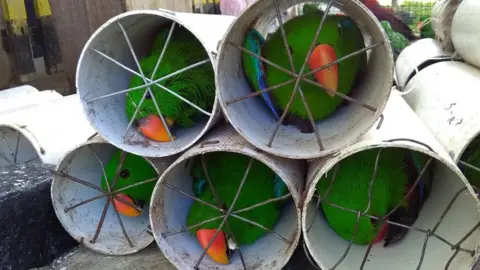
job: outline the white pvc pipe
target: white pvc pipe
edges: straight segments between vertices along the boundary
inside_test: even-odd
[[[83,115],[81,105],[77,95],[72,95],[59,99],[49,101],[37,106],[30,106],[22,109],[9,111],[0,115],[0,165],[7,163],[19,163],[31,161],[35,161],[50,164],[57,164],[66,152],[79,144],[84,142],[90,137],[95,134],[95,132]],[[33,160],[38,154],[39,160]]]
[[[480,32],[480,2],[476,0],[462,0],[457,9],[453,18],[451,29],[452,41],[455,47],[455,49],[467,62],[480,69],[480,37],[478,33]]]
[[[336,7],[352,18],[359,26],[364,36],[366,47],[380,42],[384,43],[367,52],[368,60],[368,65],[366,73],[362,81],[352,93],[352,97],[358,101],[378,109],[374,112],[351,102],[340,108],[331,116],[316,124],[325,149],[321,152],[315,133],[303,134],[294,126],[281,126],[271,146],[267,146],[268,141],[275,129],[277,121],[271,114],[261,97],[251,98],[227,105],[227,101],[246,96],[254,92],[251,88],[243,72],[241,56],[243,52],[228,43],[243,45],[246,30],[253,26],[261,33],[265,33],[276,17],[275,4],[277,1],[281,12],[295,5],[310,1],[280,0],[276,1],[266,0],[260,0],[255,2],[244,11],[231,26],[222,42],[217,65],[216,77],[220,103],[223,111],[229,121],[240,135],[255,146],[266,152],[283,157],[297,159],[309,159],[331,154],[356,142],[361,135],[366,133],[380,116],[388,98],[393,81],[393,61],[392,52],[385,33],[376,17],[363,5],[357,1],[345,0],[335,1],[332,7]],[[323,3],[318,0],[313,2]],[[312,101],[310,106],[315,106]]]
[[[57,92],[53,90],[45,90],[43,91],[30,93],[10,98],[4,100],[0,99],[0,113],[8,113],[14,111],[19,110],[30,107],[40,105],[49,101],[58,100],[63,98],[63,96]]]
[[[144,213],[138,217],[130,217],[120,216],[127,234],[134,247],[129,245],[123,233],[112,205],[110,204],[100,233],[95,243],[90,242],[94,235],[106,201],[105,197],[78,207],[66,213],[66,208],[101,194],[99,191],[59,176],[54,176],[51,189],[52,202],[56,215],[67,232],[76,240],[86,247],[97,252],[108,255],[123,255],[135,253],[150,245],[154,240],[147,228],[149,221],[148,214],[149,204],[144,205]],[[99,186],[103,175],[102,166],[95,156],[95,153],[106,167],[112,156],[118,149],[97,136],[93,139],[69,151],[60,162],[56,168],[57,172],[62,172],[90,183]],[[169,158],[161,159],[146,159],[156,170],[159,175],[172,163],[173,159]]]
[[[161,27],[165,27],[173,21],[177,23],[177,27],[185,27],[199,40],[206,50],[211,65],[216,66],[216,54],[218,43],[222,36],[235,17],[227,16],[209,15],[175,12],[167,10],[138,10],[124,13],[110,19],[93,34],[83,49],[77,68],[76,84],[78,93],[84,106],[84,112],[88,120],[99,134],[115,146],[129,152],[148,157],[162,157],[176,154],[182,152],[192,146],[216,123],[220,116],[219,107],[215,98],[212,114],[208,119],[197,122],[192,128],[177,130],[174,135],[178,138],[175,141],[177,148],[170,142],[160,143],[146,139],[140,135],[131,138],[136,131],[134,127],[130,127],[125,141],[124,135],[129,122],[126,116],[125,109],[126,94],[120,94],[88,102],[90,99],[117,92],[129,88],[129,82],[133,74],[92,50],[96,49],[137,72],[137,68],[129,48],[120,27],[119,23],[123,26],[131,42],[137,57],[144,56],[151,46],[152,38],[158,32]]]
[[[454,161],[458,162],[463,153],[468,146],[480,133],[480,107],[478,103],[480,96],[478,89],[480,82],[480,71],[477,69],[465,63],[446,61],[448,62],[440,62],[426,68],[413,78],[409,85],[415,88],[404,97],[410,106],[429,128],[439,141],[447,150]]]
[[[428,38],[424,38],[417,41],[405,48],[399,55],[395,63],[395,72],[398,85],[400,89],[405,89],[405,87],[408,82],[423,66],[432,64],[436,62],[452,59],[453,53],[444,51],[440,42],[434,39]]]
[[[168,183],[187,193],[192,195],[192,180],[186,163],[192,158],[207,153],[224,151],[237,153],[252,157],[268,166],[279,176],[283,179],[293,198],[288,201],[282,212],[281,217],[273,230],[285,239],[290,240],[291,244],[286,243],[269,233],[264,236],[250,246],[240,246],[248,269],[280,269],[286,264],[296,248],[301,233],[300,228],[300,217],[301,195],[303,191],[304,183],[305,167],[303,161],[289,160],[269,155],[253,147],[240,136],[230,127],[222,127],[215,130],[198,144],[179,157],[165,172],[157,183],[153,195],[150,207],[150,220],[156,242],[169,261],[179,269],[192,269],[203,250],[195,237],[187,233],[178,234],[165,237],[161,234],[176,229],[185,228],[187,214],[193,201],[168,187],[163,184]],[[243,269],[239,255],[237,250],[228,265],[219,265],[206,256],[200,264],[199,269]]]
[[[396,90],[391,96],[384,113],[385,118],[379,129],[375,127],[362,137],[359,143],[343,150],[335,155],[316,160],[310,164],[307,179],[305,202],[302,209],[302,228],[306,244],[316,263],[323,269],[330,269],[339,261],[346,250],[348,242],[339,236],[331,229],[319,210],[315,210],[317,199],[313,198],[317,182],[327,172],[332,173],[331,169],[339,162],[345,158],[358,152],[374,148],[399,147],[424,153],[434,158],[432,165],[434,169],[432,190],[419,215],[413,226],[424,230],[433,229],[442,214],[457,192],[463,188],[468,188],[459,196],[435,233],[454,244],[461,240],[479,221],[480,203],[470,185],[443,148],[402,98]],[[425,233],[409,230],[404,239],[394,245],[385,248],[379,244],[372,247],[364,269],[389,269],[393,270],[416,269],[420,259],[425,238]],[[455,251],[449,246],[435,238],[430,237],[424,256],[421,269],[444,269],[448,261]],[[471,269],[479,255],[477,250],[480,246],[480,230],[477,229],[460,247],[475,251],[475,256],[460,251],[447,269]],[[367,247],[353,244],[343,262],[335,269],[339,270],[350,269],[359,269],[365,254]],[[313,226],[307,234],[307,229],[313,220]],[[432,148],[434,152],[428,150],[422,143]],[[406,139],[418,141],[417,143],[398,139]],[[397,140],[392,142],[388,140]]]

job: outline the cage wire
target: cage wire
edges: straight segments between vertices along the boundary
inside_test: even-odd
[[[97,100],[121,94],[127,94],[128,92],[146,89],[138,105],[132,100],[130,96],[126,95],[132,103],[136,109],[123,134],[124,142],[134,144],[138,143],[146,145],[149,145],[149,140],[142,136],[145,140],[141,141],[136,141],[134,140],[140,133],[134,128],[130,135],[129,132],[138,113],[145,117],[139,110],[148,95],[153,102],[156,110],[163,124],[174,147],[178,149],[173,136],[156,100],[154,92],[150,86],[154,86],[162,88],[156,91],[165,91],[176,97],[205,115],[209,117],[213,116],[213,112],[207,112],[194,103],[178,94],[174,91],[165,86],[160,83],[191,69],[195,68],[202,65],[211,63],[209,58],[190,65],[182,69],[176,70],[169,74],[157,79],[154,79],[157,72],[161,65],[163,57],[169,44],[174,31],[178,23],[174,21],[172,21],[168,35],[152,74],[151,78],[146,77],[141,67],[137,56],[126,31],[122,24],[117,20],[117,24],[121,31],[125,39],[136,66],[138,72],[130,68],[104,53],[94,48],[89,48],[89,49],[134,75],[142,78],[144,84],[136,87],[124,89],[113,93],[107,94],[86,100],[87,104]]]
[[[431,19],[432,8],[436,0],[380,0],[379,3],[387,10],[392,12],[408,26],[416,38],[435,38],[435,35],[432,30]],[[403,44],[405,37],[397,35],[388,35],[393,48],[395,57],[399,55],[404,48],[403,46],[398,46],[395,44]]]
[[[313,128],[320,152],[325,150],[309,105],[300,86],[300,81],[316,86],[321,90],[339,97],[350,103],[360,106],[375,113],[378,109],[357,100],[349,96],[336,91],[308,78],[311,75],[317,72],[328,68],[345,60],[360,54],[365,53],[376,48],[376,47],[385,45],[383,41],[375,43],[362,49],[341,57],[336,60],[324,65],[309,72],[305,72],[308,60],[314,49],[317,40],[328,15],[340,13],[341,9],[333,6],[335,0],[329,0],[327,4],[315,2],[321,8],[325,6],[324,12],[310,46],[303,64],[300,70],[296,71],[288,44],[284,28],[284,16],[280,10],[277,0],[273,0],[276,11],[276,20],[272,23],[278,22],[278,28],[281,32],[283,41],[290,64],[290,70],[284,68],[270,60],[248,49],[241,45],[236,44],[232,42],[227,42],[227,44],[258,59],[263,63],[291,75],[292,79],[276,85],[268,87],[262,90],[253,92],[245,96],[226,101],[227,106],[231,104],[267,93],[274,90],[289,84],[294,83],[291,96],[280,118],[277,122],[273,132],[270,137],[266,145],[271,147],[276,135],[284,121],[296,95],[299,94],[301,98],[308,115],[309,121]],[[301,14],[297,8],[293,7],[296,14]]]
[[[142,185],[157,181],[159,176],[152,178],[123,187],[119,189],[114,189],[120,177],[127,153],[125,151],[121,151],[120,157],[120,161],[114,175],[113,179],[108,179],[107,176],[104,164],[95,150],[89,143],[88,147],[101,167],[102,173],[106,181],[107,191],[98,185],[93,184],[89,182],[73,176],[63,171],[50,170],[52,174],[59,177],[63,180],[71,181],[85,186],[101,192],[101,194],[67,207],[64,210],[65,214],[79,207],[103,198],[107,198],[94,235],[89,241],[90,243],[95,244],[101,232],[106,215],[110,204],[112,204],[118,222],[124,236],[130,247],[134,247],[134,245],[126,231],[119,212],[114,205],[114,199],[124,204],[137,210],[143,215],[145,211],[138,206],[118,196],[118,193]]]
[[[21,158],[25,161],[20,161],[18,157],[21,150],[25,149],[20,149],[27,145],[31,148],[33,148],[27,138],[26,138],[18,131],[9,127],[3,128],[7,131],[0,131],[1,142],[0,145],[3,144],[3,148],[1,145],[0,149],[6,149],[9,153],[3,153],[0,150],[0,159],[9,164],[21,164],[35,162],[39,161],[40,157],[35,150],[33,150],[34,154],[29,158]],[[11,142],[6,134],[11,134],[14,136],[10,137],[14,140],[14,147],[9,144],[13,142]],[[43,154],[45,149],[40,148],[40,152]],[[20,128],[26,128],[24,125]]]
[[[237,200],[242,191],[242,188],[247,178],[254,160],[256,160],[252,157],[250,158],[241,181],[238,187],[234,198],[230,206],[227,207],[218,195],[208,173],[206,160],[205,159],[205,154],[201,154],[200,157],[203,170],[207,182],[216,202],[216,205],[209,203],[178,188],[166,182],[167,181],[161,183],[170,189],[171,189],[188,198],[203,204],[219,211],[222,214],[216,217],[204,220],[198,223],[185,228],[177,229],[173,229],[166,232],[162,233],[162,237],[166,238],[178,234],[187,232],[192,229],[199,227],[207,223],[218,220],[222,220],[220,224],[217,228],[214,235],[197,260],[193,269],[198,270],[199,266],[221,230],[225,229],[228,242],[228,247],[238,252],[244,270],[247,270],[247,268],[241,248],[237,243],[229,225],[228,218],[232,217],[259,228],[273,235],[287,245],[291,245],[295,236],[293,235],[291,240],[288,239],[280,235],[274,231],[252,220],[242,217],[240,214],[271,203],[275,203],[281,201],[289,200],[292,196],[289,189],[287,194],[277,198],[274,198],[240,209],[233,210]]]
[[[356,214],[357,218],[352,237],[344,253],[334,266],[330,270],[336,269],[344,260],[348,255],[358,231],[361,217],[367,217],[378,222],[379,227],[382,227],[384,222],[399,228],[406,229],[412,231],[423,233],[425,237],[418,264],[416,269],[421,269],[427,246],[429,240],[432,236],[450,247],[454,252],[445,265],[445,270],[449,269],[451,263],[460,252],[468,253],[473,257],[475,254],[475,250],[464,249],[460,245],[480,227],[480,221],[457,242],[453,243],[436,233],[443,220],[459,196],[464,192],[468,192],[467,187],[464,187],[458,190],[450,201],[433,228],[424,229],[413,226],[413,224],[404,224],[388,220],[389,217],[406,201],[416,188],[427,170],[435,159],[431,156],[420,172],[414,183],[400,202],[383,217],[375,216],[367,214],[371,206],[372,196],[372,188],[374,184],[377,173],[382,148],[379,148],[376,157],[373,171],[369,186],[368,203],[365,210],[347,208],[324,199],[330,194],[337,172],[340,167],[341,160],[327,173],[334,173],[324,194],[322,194],[315,188],[316,194],[312,197],[317,199],[315,206],[314,214],[312,219],[307,227],[307,235],[309,234],[322,203],[325,203],[340,210]],[[374,243],[373,239],[367,248],[359,269],[363,270],[365,266],[371,249]],[[434,152],[430,146],[416,140],[399,138],[399,139],[388,140],[387,142],[402,141],[407,141],[416,143]],[[317,264],[313,261],[304,241],[303,246],[305,254],[309,261],[315,268],[320,269]],[[472,187],[478,196],[479,190],[477,187]],[[308,204],[312,201],[306,201],[305,204]]]

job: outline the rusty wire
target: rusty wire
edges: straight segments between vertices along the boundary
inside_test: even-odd
[[[11,159],[7,158],[7,156],[6,156],[1,153],[0,154],[0,158],[6,161],[7,163],[12,164],[26,164],[31,163],[31,162],[40,158],[38,154],[35,153],[35,156],[23,162],[17,162],[18,160],[18,156],[20,144],[21,136],[22,136],[20,132],[11,128],[7,128],[12,131],[17,133],[17,135],[15,141],[15,148],[13,149],[10,145],[7,138],[4,133],[0,132],[0,135],[5,146],[6,146],[11,157]]]
[[[147,78],[144,74],[137,56],[126,31],[121,23],[118,20],[117,23],[125,39],[136,66],[138,72],[130,68],[104,53],[94,48],[88,48],[92,51],[115,64],[125,70],[142,79],[144,83],[143,85],[114,92],[85,100],[88,103],[101,99],[138,90],[145,89],[145,91],[138,105],[129,97],[135,108],[136,108],[132,118],[127,125],[127,126],[123,135],[124,141],[128,141],[139,133],[135,129],[133,136],[129,138],[127,135],[133,123],[136,116],[139,112],[140,108],[148,95],[150,95],[156,110],[163,124],[174,147],[178,150],[178,147],[164,117],[156,100],[154,92],[150,87],[154,85],[171,94],[210,118],[213,114],[213,112],[207,112],[194,103],[175,92],[167,87],[159,83],[186,71],[211,62],[209,58],[193,64],[164,76],[158,79],[154,79],[158,69],[161,68],[161,63],[172,36],[177,23],[173,21],[164,46],[157,61],[153,72],[151,78]]]
[[[288,43],[280,10],[277,0],[273,0],[275,7],[276,19],[278,22],[286,52],[289,60],[291,70],[286,69],[271,61],[253,52],[242,46],[229,41],[225,43],[258,59],[265,64],[269,65],[290,75],[292,79],[259,91],[255,91],[245,96],[236,98],[226,101],[227,106],[228,105],[254,97],[272,91],[289,84],[295,82],[289,101],[280,118],[276,123],[275,127],[266,145],[271,148],[273,141],[285,119],[291,105],[298,92],[301,98],[308,115],[309,120],[314,130],[315,135],[320,151],[325,149],[311,112],[310,108],[300,86],[300,82],[302,81],[318,87],[325,92],[332,94],[352,103],[363,107],[371,111],[376,112],[377,108],[363,103],[353,98],[338,92],[308,78],[310,75],[334,65],[359,54],[364,53],[377,47],[384,44],[384,42],[378,42],[357,51],[349,54],[309,72],[304,73],[307,61],[313,50],[324,23],[335,0],[329,0],[310,47],[300,71],[296,72],[291,53],[288,47]]]
[[[107,187],[107,191],[106,191],[98,185],[93,184],[87,181],[78,178],[61,171],[50,170],[52,174],[66,180],[74,182],[101,192],[101,194],[85,200],[65,208],[64,211],[66,213],[83,205],[85,205],[96,200],[107,197],[94,235],[90,241],[92,244],[96,243],[101,231],[110,204],[112,204],[119,224],[122,232],[130,247],[134,247],[134,245],[129,237],[125,228],[121,217],[118,211],[114,205],[114,199],[135,209],[144,215],[144,210],[136,205],[118,196],[117,194],[123,191],[134,187],[152,182],[157,181],[158,177],[153,178],[130,185],[124,187],[119,189],[115,189],[115,186],[118,181],[125,159],[127,152],[122,151],[120,155],[120,161],[116,169],[112,185],[110,185],[110,181],[107,177],[104,164],[96,152],[90,144],[88,147],[91,151],[100,165],[103,177],[105,177]]]
[[[221,223],[217,229],[215,235],[209,243],[203,250],[201,255],[195,264],[194,269],[198,270],[199,266],[208,250],[220,231],[225,225],[227,234],[235,243],[235,250],[239,250],[239,255],[242,263],[243,269],[247,269],[245,261],[240,246],[236,243],[235,238],[228,224],[228,218],[231,217],[236,218],[270,233],[283,242],[288,245],[292,244],[294,240],[289,240],[286,238],[256,222],[238,215],[244,212],[249,211],[258,207],[268,204],[286,200],[291,198],[292,196],[290,192],[286,195],[277,198],[273,198],[238,210],[233,210],[236,200],[235,198],[229,208],[226,207],[219,197],[211,180],[207,172],[207,165],[205,161],[204,155],[203,153],[200,157],[202,165],[208,185],[214,195],[217,205],[212,204],[185,192],[165,181],[160,183],[171,189],[188,198],[213,208],[219,211],[220,215],[216,217],[204,220],[198,223],[185,228],[177,229],[173,229],[162,233],[161,236],[165,238],[174,235],[186,232],[210,222],[222,219]],[[248,176],[254,158],[250,158],[250,159],[244,174],[240,185],[237,190],[236,199],[241,192],[241,189]]]
[[[326,199],[334,183],[338,168],[341,161],[336,164],[333,170],[334,175],[330,181],[323,197],[318,190],[318,195],[314,193],[313,197],[317,197],[318,200],[316,204],[314,216],[306,232],[308,235],[313,224],[316,215],[319,210],[320,203],[325,203],[331,206],[350,213],[357,214],[358,218],[355,227],[353,236],[341,258],[337,262],[330,270],[333,270],[340,265],[347,256],[354,239],[355,239],[359,224],[359,218],[362,216],[379,221],[380,228],[384,222],[391,225],[408,229],[414,231],[420,232],[425,234],[425,240],[421,252],[418,265],[416,269],[420,269],[422,265],[429,239],[432,237],[436,238],[451,248],[455,252],[446,264],[445,269],[448,270],[451,263],[459,252],[463,252],[474,256],[475,250],[464,249],[460,245],[476,230],[480,227],[480,221],[460,240],[455,244],[450,242],[436,233],[439,226],[459,196],[468,189],[467,187],[461,188],[453,197],[432,229],[423,229],[413,226],[390,221],[388,219],[412,193],[418,185],[430,165],[434,159],[431,155],[429,159],[422,169],[417,178],[412,186],[400,202],[389,212],[384,217],[379,217],[367,214],[368,208],[363,212],[355,209],[350,209],[336,204]],[[377,155],[370,183],[368,200],[368,207],[371,204],[371,190],[377,173],[379,158],[382,148],[380,148]],[[373,239],[368,246],[359,269],[363,270],[367,260],[368,256],[373,245]],[[318,268],[312,261],[308,250],[304,245],[304,251],[307,257],[314,267]],[[406,141],[417,142],[417,141],[405,139],[391,140],[393,141]],[[424,146],[431,151],[432,148],[426,144],[420,143],[420,145]],[[475,191],[479,190],[474,187]],[[306,202],[308,205],[310,202]]]

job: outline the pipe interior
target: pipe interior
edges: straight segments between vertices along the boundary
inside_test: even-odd
[[[210,118],[205,117],[198,121],[190,128],[175,128],[171,135],[176,136],[177,150],[171,142],[157,142],[147,139],[136,131],[135,126],[131,128],[124,138],[125,131],[129,122],[125,112],[126,94],[120,94],[89,102],[84,101],[97,97],[129,88],[130,80],[135,75],[93,51],[95,49],[111,57],[131,69],[137,71],[138,70],[127,43],[118,24],[119,23],[123,26],[139,59],[147,55],[150,51],[153,43],[153,39],[160,30],[165,27],[170,28],[172,21],[156,11],[144,11],[140,13],[136,13],[123,16],[105,26],[95,33],[87,44],[80,60],[77,72],[77,85],[79,94],[84,104],[86,114],[89,120],[95,128],[103,137],[114,145],[129,152],[135,153],[150,157],[165,156],[174,154],[185,149],[200,137]],[[176,28],[185,27],[177,23]],[[143,88],[135,91],[145,91]]]
[[[129,217],[121,215],[122,222],[128,235],[133,244],[131,248],[123,234],[112,204],[110,204],[99,236],[95,243],[90,242],[94,235],[107,199],[105,197],[83,205],[65,213],[65,208],[102,194],[97,190],[59,176],[54,176],[54,181],[52,185],[52,200],[57,216],[70,235],[88,248],[107,255],[123,255],[133,253],[146,247],[154,241],[153,237],[146,232],[149,224],[148,214],[149,208],[148,202],[143,207],[144,213],[137,217]],[[113,155],[118,149],[107,143],[95,143],[88,145],[84,145],[67,154],[58,166],[57,170],[100,187],[103,174],[102,168],[93,151],[98,155],[105,167]]]
[[[274,153],[278,155],[299,158],[311,158],[319,156],[319,148],[315,133],[302,133],[294,126],[281,125],[271,147],[265,146],[274,130],[277,122],[261,97],[247,99],[227,105],[228,101],[245,96],[253,92],[242,68],[242,51],[227,43],[243,44],[245,32],[254,26],[260,33],[265,34],[275,29],[276,15],[274,1],[258,1],[248,8],[232,25],[224,40],[218,59],[217,82],[220,97],[225,114],[236,130],[257,147],[265,151]],[[368,64],[366,73],[350,94],[356,100],[379,109],[376,113],[356,104],[346,102],[337,108],[335,112],[325,120],[318,121],[316,125],[325,148],[324,154],[332,153],[347,144],[353,143],[359,136],[367,131],[379,117],[389,95],[393,82],[393,59],[388,45],[381,45],[368,52]],[[333,6],[353,19],[357,24],[362,32],[366,46],[384,41],[384,36],[380,25],[360,6],[353,1],[335,1]],[[297,1],[279,0],[279,10],[283,12],[295,5],[307,1]],[[294,16],[287,12],[284,19]],[[328,1],[315,1],[325,5]]]
[[[35,163],[37,164],[42,162],[38,155],[36,150],[28,138],[27,138],[20,132],[15,129],[8,127],[4,126],[0,126],[0,166],[8,164],[21,163]]]
[[[448,205],[458,191],[466,186],[458,174],[441,161],[434,159],[430,166],[433,166],[433,183],[431,192],[413,226],[425,230],[433,228]],[[409,230],[404,239],[394,245],[384,248],[383,242],[373,246],[365,266],[368,269],[415,269],[419,263],[425,238],[425,233]],[[341,258],[347,248],[349,242],[335,234],[320,211],[318,209],[311,230],[304,236],[309,243],[310,252],[322,269],[331,269]],[[478,205],[472,194],[465,190],[453,204],[450,210],[437,229],[436,234],[455,244],[459,241],[479,222]],[[429,237],[421,269],[444,269],[448,261],[454,252],[450,247],[435,237]],[[336,269],[359,269],[368,247],[353,244],[345,259]],[[475,258],[465,252],[460,252],[452,262],[449,269],[468,269],[475,262]],[[462,248],[472,250],[476,249],[480,240],[480,230],[477,230],[461,244]],[[315,211],[316,199],[309,194],[304,222],[311,224]],[[328,170],[332,173],[333,163]],[[318,175],[314,182],[318,183]],[[304,224],[304,229],[308,226]]]
[[[158,244],[167,258],[179,269],[192,269],[203,250],[196,237],[188,232],[165,237],[161,234],[176,229],[186,228],[186,219],[193,200],[161,184],[165,182],[193,196],[192,185],[192,178],[189,173],[193,163],[188,159],[174,165],[162,176],[161,182],[157,183],[152,200],[151,219],[152,229]],[[289,245],[271,234],[267,233],[252,244],[240,247],[248,269],[277,269],[287,263],[295,247],[294,244]],[[294,243],[299,231],[297,210],[294,201],[289,198],[281,213],[281,217],[275,226],[273,231]],[[220,265],[213,261],[206,255],[198,269],[243,269],[239,254],[235,252],[228,265]],[[292,190],[288,183],[287,187]]]

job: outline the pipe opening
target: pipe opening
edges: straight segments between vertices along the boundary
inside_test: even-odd
[[[388,97],[393,81],[393,59],[383,30],[364,6],[351,1],[300,1],[302,5],[296,5],[299,1],[274,0],[256,2],[247,8],[232,25],[223,42],[218,59],[217,82],[222,107],[228,119],[240,134],[257,147],[267,152],[284,157],[295,158],[314,158],[330,154],[353,142],[370,128],[379,117]],[[284,113],[288,107],[290,113]]]
[[[148,215],[150,195],[158,178],[158,171],[150,160],[124,152],[107,143],[94,143],[90,142],[73,150],[65,156],[58,166],[55,172],[51,190],[54,209],[61,223],[71,236],[88,248],[107,255],[124,255],[136,252],[146,247],[153,242],[153,238],[148,232],[149,220]],[[109,190],[118,192],[112,194]],[[104,175],[108,181],[108,185]]]
[[[77,86],[88,119],[99,133],[114,145],[129,152],[148,157],[159,157],[172,155],[181,152],[195,143],[206,131],[212,123],[216,111],[214,73],[210,54],[202,40],[174,15],[158,11],[136,11],[122,14],[112,19],[93,34],[83,51],[77,71]]]
[[[29,139],[16,129],[10,127],[4,126],[0,126],[0,166],[8,164],[33,163],[37,164],[42,162],[35,148]]]
[[[215,268],[230,269],[254,269],[265,268],[280,269],[287,263],[295,248],[300,235],[298,201],[297,196],[290,192],[297,189],[291,179],[279,178],[288,174],[276,171],[267,158],[259,160],[238,152],[210,151],[202,155],[191,155],[185,159],[178,161],[167,170],[155,188],[151,206],[151,222],[154,236],[163,253],[178,269],[211,269]],[[210,253],[218,246],[212,246],[205,254],[198,236],[209,230],[213,233],[222,222],[234,201],[235,204],[221,230],[222,234],[226,236],[227,256],[228,264],[224,265],[213,259],[216,253]],[[235,202],[235,197],[241,185],[240,194]],[[217,196],[222,203],[217,204]],[[230,179],[228,184],[223,179]],[[214,188],[212,192],[210,182]]]
[[[383,147],[371,146],[366,149],[359,149],[343,155],[337,162],[329,162],[316,176],[310,188],[304,209],[303,228],[307,245],[316,263],[323,269],[399,269],[411,268],[440,269],[466,269],[473,264],[480,236],[477,200],[462,180],[462,176],[449,165],[424,150],[400,147]],[[319,205],[318,198],[322,198]]]

